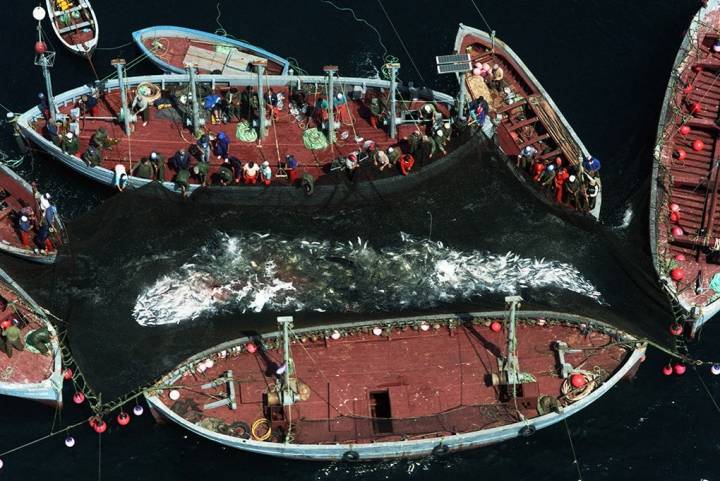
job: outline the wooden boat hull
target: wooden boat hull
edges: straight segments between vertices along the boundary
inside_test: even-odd
[[[666,90],[658,126],[651,185],[649,230],[651,251],[655,267],[663,285],[683,310],[694,336],[704,323],[720,311],[720,292],[713,291],[709,284],[712,278],[720,272],[720,265],[710,259],[716,249],[715,240],[720,235],[714,226],[717,189],[717,170],[713,167],[716,163],[718,146],[720,142],[713,118],[718,109],[718,93],[715,84],[720,54],[712,51],[709,43],[718,36],[707,29],[720,27],[720,0],[710,0],[695,15],[677,53]],[[670,271],[676,267],[682,269],[685,278],[677,284],[670,276]],[[678,204],[680,221],[674,222],[670,219],[669,204]],[[699,114],[694,114],[688,110],[695,101],[703,107]],[[692,142],[700,139],[705,145],[700,151],[693,150]],[[682,125],[690,126],[690,133],[684,136],[679,130]],[[686,83],[695,84],[689,94],[682,92]],[[678,159],[679,149],[686,150],[687,159]],[[708,66],[697,73],[694,69],[695,64]],[[676,226],[684,231],[680,234],[671,233]],[[678,255],[685,256],[685,260],[679,260]]]
[[[54,7],[56,0],[45,0],[49,19],[55,33],[58,38],[63,45],[74,54],[87,57],[91,56],[97,46],[99,35],[99,27],[95,13],[91,5],[88,0],[78,0],[78,5],[68,11],[78,8],[88,18],[76,25],[82,25],[79,29],[73,26],[61,27],[56,19],[57,13]],[[77,30],[89,30],[89,34],[86,32],[77,32]],[[72,31],[65,31],[71,27]]]
[[[61,372],[62,366],[62,357],[56,331],[51,323],[46,318],[41,307],[37,305],[23,289],[13,281],[8,274],[0,269],[0,283],[7,286],[14,291],[20,300],[28,305],[37,315],[38,320],[47,328],[51,336],[50,348],[51,368],[48,375],[45,379],[32,381],[16,381],[4,378],[5,372],[0,377],[0,394],[20,398],[34,400],[58,408],[62,407],[62,392],[63,380]],[[5,353],[0,352],[0,358],[4,358],[3,365],[10,369],[17,370],[18,366],[14,363],[26,364],[21,369],[33,370],[34,357],[45,358],[39,354],[27,356],[22,360],[17,358],[28,353],[15,353],[14,357],[8,360]],[[0,289],[4,288],[0,284]]]
[[[133,32],[132,36],[137,45],[146,56],[159,68],[167,73],[181,74],[185,72],[185,67],[181,58],[184,53],[179,54],[176,58],[170,54],[168,45],[154,49],[146,45],[151,38],[161,42],[170,43],[175,39],[191,42],[201,42],[213,47],[235,48],[266,60],[278,66],[278,75],[288,75],[289,61],[263,49],[244,42],[231,38],[187,28],[171,26],[153,26]],[[227,67],[227,57],[221,63]],[[242,71],[234,71],[233,74],[242,74]],[[212,73],[208,71],[204,73]]]
[[[33,262],[43,264],[53,264],[57,258],[57,249],[67,241],[63,222],[58,215],[56,218],[56,239],[60,239],[54,252],[44,255],[31,249],[26,249],[15,239],[10,240],[4,239],[0,239],[0,251]],[[6,179],[13,183],[26,194],[25,197],[26,202],[33,202],[33,198],[32,187],[21,177],[8,167],[0,164],[0,186]]]
[[[559,154],[568,157],[570,152],[580,155],[584,158],[590,156],[588,151],[550,96],[530,70],[513,50],[501,40],[484,31],[460,24],[455,43],[455,52],[465,54],[464,47],[469,39],[482,45],[504,59],[506,65],[518,74],[518,82],[522,83],[527,91],[527,96],[523,99],[537,104],[536,112],[544,111],[543,118],[539,120],[548,136],[559,144],[560,139],[570,147],[566,149],[557,149]],[[523,171],[516,166],[515,159],[520,152],[522,145],[518,145],[515,133],[502,123],[494,125],[492,121],[486,120],[484,128],[485,133],[494,138],[499,148],[508,158],[507,164],[511,170],[547,202],[547,195],[540,190],[538,185]],[[602,202],[602,189],[599,189],[594,208],[586,211],[599,221]],[[472,99],[473,95],[463,74],[457,74],[467,99]],[[568,159],[570,163],[577,162],[577,159]],[[551,128],[547,127],[550,122],[556,125]]]
[[[156,416],[172,421],[196,434],[224,445],[250,452],[299,460],[332,461],[366,461],[388,459],[440,456],[454,452],[472,449],[531,434],[537,430],[550,426],[580,411],[598,399],[623,378],[631,374],[644,355],[645,345],[632,338],[596,321],[584,317],[550,312],[528,312],[522,312],[518,319],[559,319],[567,325],[588,326],[592,329],[608,329],[617,339],[630,343],[626,355],[609,377],[587,396],[564,407],[559,411],[535,416],[524,421],[458,433],[444,433],[410,436],[411,439],[377,440],[373,442],[334,442],[307,444],[264,441],[224,434],[203,426],[203,422],[191,422],[172,407],[167,393],[176,381],[181,385],[206,382],[208,378],[193,379],[197,367],[208,359],[216,359],[215,364],[232,355],[234,349],[252,340],[245,338],[228,342],[192,357],[146,392],[146,399]],[[502,319],[505,313],[501,312],[470,313],[463,316],[449,315],[382,320],[322,327],[322,330],[298,329],[294,338],[302,342],[314,332],[324,332],[328,344],[335,342],[328,337],[334,331],[367,330],[373,327],[396,326],[401,331],[398,323],[433,323],[451,319],[459,323],[475,317]],[[379,339],[375,342],[389,344],[393,342],[404,345],[407,338],[393,339],[393,334],[382,334],[389,336],[387,340]],[[408,343],[403,357],[423,356]],[[341,379],[349,375],[324,373],[325,379]],[[247,373],[233,371],[233,376],[241,384]],[[308,356],[325,356],[310,344]],[[429,351],[425,356],[431,356],[432,367],[443,362]],[[240,386],[239,395],[244,403],[250,391]],[[324,399],[333,399],[334,395],[328,383],[328,392],[323,393]],[[413,403],[428,402],[429,393],[423,395]],[[381,357],[373,364],[379,371],[383,371]],[[337,354],[348,363],[353,364],[348,354]],[[274,333],[261,336],[266,339],[278,335]],[[548,346],[531,346],[531,349],[542,349]],[[295,353],[302,350],[297,347],[293,347]],[[421,335],[433,336],[430,332]],[[437,335],[444,336],[441,330]],[[318,365],[315,370],[323,369]]]
[[[274,183],[268,187],[253,185],[200,187],[196,182],[189,186],[188,193],[198,191],[198,195],[206,195],[214,199],[238,202],[244,205],[288,205],[288,201],[298,206],[311,206],[346,205],[383,200],[387,196],[401,193],[417,187],[427,180],[445,172],[458,163],[468,154],[476,152],[484,137],[472,131],[469,142],[452,144],[456,147],[446,155],[407,176],[395,175],[373,180],[352,182],[346,181],[330,184],[317,183],[311,196],[296,185]],[[35,107],[18,117],[17,125],[24,137],[54,158],[80,174],[110,187],[114,186],[114,171],[104,166],[89,166],[77,156],[66,154],[57,146],[40,134],[33,124],[43,118],[39,108]],[[125,80],[130,88],[144,82],[151,82],[164,87],[173,83],[184,84],[188,81],[187,75],[172,75],[132,77]],[[252,85],[255,80],[240,76],[199,75],[196,81],[214,84]],[[302,82],[324,82],[326,78],[318,76],[268,76],[268,84],[275,87]],[[343,78],[338,81],[348,88],[358,85],[368,88],[389,88],[389,82],[377,79]],[[61,108],[76,101],[80,96],[90,92],[87,85],[56,95],[56,104]],[[128,181],[129,188],[140,188],[153,181],[129,175]],[[434,99],[445,104],[453,104],[453,97],[439,92],[433,92]],[[162,186],[175,193],[181,192],[175,182],[163,181]],[[114,90],[118,88],[116,79],[107,82],[107,89]],[[271,134],[264,142],[272,148],[267,155],[275,151]]]

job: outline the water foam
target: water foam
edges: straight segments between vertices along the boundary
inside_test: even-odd
[[[236,236],[219,234],[188,261],[174,272],[161,277],[138,295],[133,312],[134,320],[144,326],[169,324],[189,321],[223,311],[248,312],[302,310],[351,312],[390,311],[408,307],[421,308],[433,307],[442,302],[463,301],[485,293],[516,294],[520,289],[550,287],[569,290],[602,302],[600,293],[574,266],[556,261],[522,257],[511,252],[501,255],[478,251],[460,251],[445,246],[440,242],[417,239],[402,233],[399,245],[377,249],[358,239],[354,242],[319,241],[310,239],[290,239],[268,234],[243,234]]]

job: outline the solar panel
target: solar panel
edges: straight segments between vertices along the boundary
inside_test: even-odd
[[[466,72],[472,70],[471,62],[467,61],[469,62],[457,63],[445,64],[437,65],[438,72],[439,74],[450,73]]]
[[[464,62],[468,62],[471,60],[469,54],[454,54],[448,55],[436,56],[436,63],[438,64],[459,63]]]

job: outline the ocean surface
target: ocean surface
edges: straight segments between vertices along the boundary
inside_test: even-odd
[[[592,406],[567,421],[530,437],[439,459],[360,464],[293,462],[237,452],[204,440],[171,425],[157,425],[147,412],[122,429],[114,423],[101,438],[84,425],[71,431],[77,446],[65,448],[62,433],[8,454],[4,453],[88,416],[88,409],[68,403],[62,413],[29,402],[0,398],[0,479],[17,480],[188,480],[211,476],[268,480],[433,480],[445,477],[522,480],[720,480],[720,411],[711,399],[720,396],[720,381],[704,366],[681,377],[664,378],[659,371],[668,358],[652,349],[634,381],[620,384]],[[406,301],[401,295],[409,284],[427,281],[428,303],[460,299],[468,289],[494,289],[505,292],[526,284],[584,292],[596,303],[619,293],[596,292],[585,251],[555,253],[546,258],[540,246],[518,255],[479,249],[482,226],[483,210],[470,201],[456,219],[476,218],[471,229],[451,218],[431,218],[443,195],[431,196],[401,219],[389,219],[385,205],[377,227],[358,233],[351,219],[317,215],[303,224],[274,228],[252,218],[244,229],[209,234],[188,261],[170,263],[159,257],[157,274],[147,278],[143,293],[134,300],[133,321],[146,329],[181,327],[227,306],[199,304],[187,286],[212,276],[214,286],[244,276],[253,279],[226,302],[237,312],[256,312],[271,308],[303,309],[387,310]],[[551,95],[590,151],[603,161],[603,223],[628,243],[637,242],[648,225],[644,210],[657,120],[672,62],[688,22],[700,3],[696,0],[551,0],[542,2],[474,0],[493,30],[519,54]],[[381,64],[385,50],[400,59],[402,79],[455,93],[453,78],[434,74],[434,56],[451,52],[458,22],[488,29],[470,1],[384,1],[391,25],[377,2],[335,1],[339,8],[351,8],[372,26],[353,20],[353,14],[318,0],[302,2],[278,1],[261,4],[221,2],[219,21],[227,32],[280,55],[294,57],[305,71],[317,73],[325,63],[337,64],[344,75],[372,75]],[[100,48],[122,47],[115,50],[97,50],[92,63],[100,77],[111,72],[110,59],[120,54],[129,60],[140,54],[129,44],[131,31],[155,24],[179,25],[211,31],[218,28],[216,4],[181,0],[162,2],[94,2],[101,28]],[[33,105],[43,86],[41,73],[32,63],[35,28],[31,2],[6,13],[6,27],[0,31],[4,54],[0,58],[0,104],[20,112]],[[62,214],[70,219],[82,216],[113,194],[40,156],[26,158],[17,169],[55,194]],[[254,258],[285,259],[288,242],[308,248],[295,249],[298,265],[311,263],[313,256],[352,259],[352,273],[345,262],[326,264],[331,281],[318,280],[321,272],[309,272],[318,284],[305,284],[305,291],[277,282],[270,264],[262,272],[246,267]],[[56,93],[95,79],[90,63],[61,49],[52,35],[59,53],[52,74]],[[377,281],[363,272],[385,272],[382,283],[396,290],[360,297],[315,294],[339,279],[358,278],[366,293]],[[720,360],[718,320],[709,324],[691,350],[701,359]],[[0,257],[0,267],[26,272],[23,282],[42,284],[48,274]],[[0,158],[9,161],[20,158],[7,127],[0,132]],[[476,177],[477,188],[459,191],[468,198],[490,191],[489,178]],[[503,286],[484,281],[495,265],[510,272]],[[336,239],[317,239],[317,225],[338,231]],[[505,202],[494,208],[511,213],[529,206]],[[134,69],[133,74],[157,72],[147,61]],[[564,241],[548,236],[546,248],[557,249]],[[238,251],[238,245],[259,245],[256,251]],[[113,342],[128,342],[119,329]],[[112,229],[97,218],[97,230]],[[176,262],[181,251],[166,252]],[[402,36],[409,58],[393,30]],[[128,266],[137,277],[140,266]]]

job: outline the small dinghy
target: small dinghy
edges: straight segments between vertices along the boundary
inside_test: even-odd
[[[45,0],[49,19],[56,34],[65,47],[76,54],[90,57],[98,43],[99,30],[95,13],[88,0]]]

